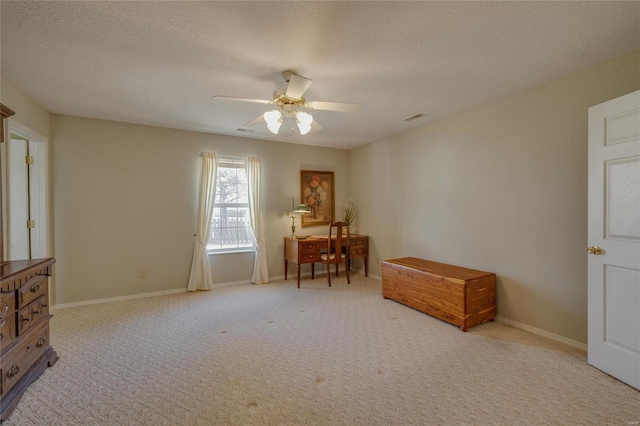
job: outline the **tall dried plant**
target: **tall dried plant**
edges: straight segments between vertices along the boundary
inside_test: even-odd
[[[357,208],[351,199],[349,199],[343,208],[343,222],[347,224],[347,226],[349,226],[354,222],[358,215],[358,211]]]

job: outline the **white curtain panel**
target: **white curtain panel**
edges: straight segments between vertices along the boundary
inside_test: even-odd
[[[216,189],[217,167],[217,158],[215,153],[205,153],[201,153],[202,161],[197,226],[195,238],[192,264],[190,276],[188,284],[188,291],[205,290],[209,290],[213,288],[213,282],[206,245],[209,238],[211,227],[211,220],[213,213]]]
[[[261,159],[256,157],[248,157],[246,165],[249,199],[249,208],[251,224],[256,241],[257,247],[255,255],[254,269],[251,282],[255,284],[269,283],[269,279],[267,261],[264,233],[262,185],[261,178]]]

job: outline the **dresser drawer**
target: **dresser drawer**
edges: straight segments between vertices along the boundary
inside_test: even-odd
[[[0,361],[0,394],[3,395],[11,389],[39,358],[49,347],[49,334],[48,321],[43,321],[26,334],[23,339],[16,343],[16,345],[3,355]]]
[[[13,342],[16,336],[15,313],[11,314],[0,321],[0,351],[7,347],[11,342]]]
[[[36,301],[32,302],[29,306],[31,309],[32,318],[31,323],[33,324],[42,318],[49,316],[48,305],[48,295],[45,294],[39,297]]]
[[[36,275],[29,279],[18,291],[18,310],[26,306],[43,295],[47,294],[47,275]]]
[[[15,310],[16,304],[15,291],[10,292],[0,292],[0,350],[2,350],[8,346],[16,337]]]
[[[1,321],[9,316],[14,312],[16,307],[15,296],[15,292],[13,291],[11,292],[0,292],[0,321]]]
[[[41,296],[30,304],[19,311],[17,316],[18,326],[18,335],[21,335],[41,318],[48,315],[48,311],[47,294]]]

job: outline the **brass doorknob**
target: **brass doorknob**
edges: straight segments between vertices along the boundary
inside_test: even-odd
[[[592,246],[587,249],[587,253],[590,254],[597,255],[601,255],[603,251],[602,250],[600,247],[596,246]]]

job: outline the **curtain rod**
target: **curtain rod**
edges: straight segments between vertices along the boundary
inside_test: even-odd
[[[203,151],[197,151],[192,153],[195,154],[193,155],[200,157],[202,157],[205,152]],[[210,152],[208,153],[214,154],[216,153]]]
[[[224,161],[225,159],[234,160],[242,160],[246,161],[251,156],[237,156],[221,155],[217,155],[218,159]],[[192,153],[196,156],[201,157],[202,157],[204,153],[203,151],[196,151]]]

